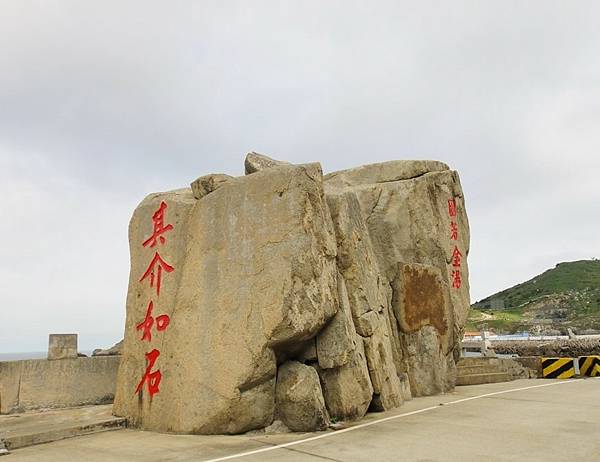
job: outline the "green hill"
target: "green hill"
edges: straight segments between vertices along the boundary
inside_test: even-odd
[[[579,261],[559,263],[553,268],[525,282],[490,296],[472,305],[467,329],[480,329],[484,324],[498,332],[510,333],[522,330],[546,332],[555,330],[565,334],[568,327],[579,333],[588,330],[600,330],[600,260],[583,260]]]

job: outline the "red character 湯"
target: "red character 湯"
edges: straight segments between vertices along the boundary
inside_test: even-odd
[[[453,270],[452,273],[452,287],[458,289],[461,287],[461,282],[462,284],[461,278],[461,274],[460,270]]]
[[[171,224],[164,225],[164,215],[167,205],[164,201],[161,201],[160,207],[155,211],[152,217],[153,223],[153,232],[151,236],[146,240],[142,244],[144,248],[149,245],[152,249],[157,243],[165,244],[165,238],[163,234],[173,229],[173,225]]]
[[[455,199],[454,198],[448,200],[448,212],[450,217],[456,217],[457,213],[457,208]]]
[[[455,246],[452,255],[452,266],[456,267],[460,267],[461,266],[461,262],[462,254],[458,248],[459,247]]]
[[[150,301],[147,310],[146,315],[144,320],[136,326],[136,330],[143,330],[142,338],[141,339],[142,341],[146,340],[151,341],[152,336],[151,334],[151,330],[154,324],[155,319],[152,315],[153,305],[153,301]],[[156,329],[159,331],[164,331],[168,326],[170,322],[169,316],[165,314],[156,317]]]
[[[172,272],[174,268],[163,260],[156,251],[155,254],[151,262],[146,271],[141,278],[140,281],[141,282],[150,275],[150,286],[154,287],[156,282],[157,297],[160,295],[160,291],[162,276],[162,270],[168,273]]]
[[[153,349],[153,350],[145,354],[147,363],[147,366],[144,375],[139,383],[136,388],[135,394],[138,394],[141,390],[145,382],[148,382],[148,391],[150,395],[151,399],[155,394],[159,392],[159,386],[162,376],[160,370],[152,372],[152,369],[156,361],[160,355],[160,353],[157,349]]]

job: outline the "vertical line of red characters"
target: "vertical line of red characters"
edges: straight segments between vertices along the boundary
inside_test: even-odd
[[[160,294],[163,272],[170,273],[174,271],[174,267],[168,264],[160,255],[156,249],[154,255],[147,269],[139,280],[142,284],[147,279],[151,288],[156,288],[156,300],[157,304]],[[154,366],[160,354],[159,350],[155,348],[145,354],[147,364],[145,372],[135,391],[137,395],[141,390],[146,382],[151,400],[158,391],[162,376],[160,369],[153,371]],[[152,235],[142,243],[142,247],[149,247],[153,249],[158,245],[162,245],[166,243],[165,233],[174,229],[172,224],[164,225],[164,217],[167,204],[162,200],[159,207],[152,216],[153,226]],[[155,324],[158,332],[165,331],[169,325],[170,319],[168,315],[164,314],[153,317],[154,302],[151,298],[148,304],[144,320],[136,325],[136,330],[142,330],[141,341],[152,341],[152,329]]]
[[[462,283],[460,266],[461,268],[462,253],[455,243],[451,258],[451,263],[453,268],[452,273],[452,287],[456,289],[460,288]],[[450,225],[450,237],[451,241],[458,241],[458,226],[456,221],[457,213],[457,206],[455,198],[448,199],[448,213],[451,220]]]

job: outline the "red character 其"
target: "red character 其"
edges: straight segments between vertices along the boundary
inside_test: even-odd
[[[452,255],[452,266],[456,267],[460,267],[461,266],[461,262],[462,254],[458,248],[459,247],[455,246]]]
[[[151,399],[155,394],[159,392],[159,386],[162,376],[160,370],[152,372],[153,367],[160,354],[159,350],[153,348],[153,350],[145,354],[147,362],[147,366],[144,375],[139,383],[136,388],[135,393],[136,395],[141,391],[143,386],[145,382],[148,382],[148,391],[150,395]]]
[[[452,273],[452,287],[457,289],[461,287],[461,282],[462,284],[461,278],[461,274],[460,270],[453,270]]]
[[[457,213],[457,208],[455,199],[454,198],[448,200],[448,212],[450,217],[456,217]]]
[[[168,273],[172,272],[174,268],[163,260],[156,251],[155,254],[151,262],[146,271],[141,278],[140,281],[141,282],[150,275],[150,286],[154,287],[156,281],[157,296],[161,295],[160,294],[160,290],[163,270]]]
[[[164,215],[167,205],[164,201],[161,201],[160,207],[155,211],[152,217],[153,223],[153,232],[151,236],[146,240],[142,244],[144,248],[149,245],[152,249],[159,241],[163,245],[165,242],[165,238],[163,234],[173,229],[173,225],[171,224],[164,225]]]
[[[456,222],[452,221],[450,227],[450,231],[451,231],[450,235],[450,239],[455,241],[458,240],[458,227]]]
[[[141,340],[146,340],[151,341],[152,336],[151,334],[151,330],[154,324],[155,319],[152,315],[153,305],[153,301],[150,301],[147,310],[146,315],[144,320],[136,326],[136,330],[143,330],[143,334]],[[165,314],[156,317],[156,327],[158,331],[164,331],[168,326],[170,322],[169,316]]]

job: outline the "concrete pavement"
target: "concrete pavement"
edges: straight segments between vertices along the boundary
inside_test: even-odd
[[[112,416],[112,405],[97,405],[65,409],[57,409],[38,412],[29,412],[4,415],[0,415],[0,438],[9,450],[63,439],[87,434],[124,428],[126,427],[127,419]]]
[[[246,462],[271,461],[370,461],[523,461],[600,460],[600,379],[558,381],[546,380],[519,380],[513,382],[459,387],[449,394],[412,400],[394,412],[372,414],[354,425],[341,430],[312,434],[224,436],[171,435],[133,430],[122,430],[80,437],[16,450],[6,457],[6,461],[145,461],[211,461],[232,460]]]

